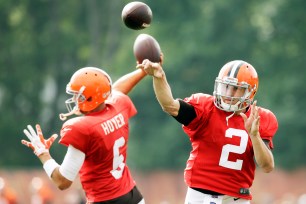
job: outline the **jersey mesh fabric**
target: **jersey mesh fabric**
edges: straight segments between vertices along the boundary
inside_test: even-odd
[[[137,113],[136,109],[129,97],[119,92],[113,92],[111,97],[106,102],[106,107],[102,111],[71,119],[64,123],[61,132],[61,140],[58,142],[66,146],[71,145],[85,153],[86,157],[79,173],[81,182],[87,198],[88,202],[96,202],[114,199],[127,193],[136,185],[126,164],[127,150],[127,145],[129,137],[129,129],[128,120]]]
[[[234,115],[229,119],[227,125],[226,117],[233,113],[222,111],[215,107],[214,102],[214,97],[206,94],[194,94],[190,97],[183,100],[194,106],[197,116],[187,127],[183,125],[183,129],[190,139],[192,148],[185,171],[185,181],[189,187],[201,188],[221,193],[226,195],[248,199],[252,199],[252,195],[239,194],[241,188],[250,188],[254,179],[255,165],[253,148],[252,143],[244,127],[243,118],[239,115]],[[278,126],[276,118],[272,112],[263,108],[259,108],[260,121],[260,136],[270,141],[269,146],[273,148],[272,139],[277,130]],[[249,116],[250,112],[250,107],[246,115]]]

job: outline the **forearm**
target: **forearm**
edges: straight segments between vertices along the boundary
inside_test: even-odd
[[[59,189],[64,190],[70,187],[73,181],[76,177],[84,162],[85,158],[85,154],[71,145],[69,145],[68,148],[67,152],[61,165],[57,164],[52,158],[49,153],[45,153],[40,155],[39,158],[43,164],[45,170],[47,174],[53,182]]]
[[[159,103],[164,111],[173,116],[177,116],[178,114],[179,106],[179,102],[173,98],[172,94],[171,89],[167,81],[165,73],[162,70],[162,77],[153,77],[153,86],[155,94]]]
[[[43,154],[42,154],[38,157],[42,163],[45,170],[48,176],[57,187],[62,190],[69,188],[72,183],[72,182],[63,177],[59,171],[60,165],[59,165],[54,161],[52,161],[53,159],[49,153],[45,153]]]
[[[260,168],[262,168],[264,172],[268,173],[272,171],[274,168],[274,160],[272,152],[268,148],[260,136],[251,136],[254,152],[256,162]]]
[[[125,94],[128,94],[135,86],[136,85],[146,76],[146,73],[141,69],[136,69],[136,70],[121,77],[113,84],[113,90],[116,90],[121,92]]]

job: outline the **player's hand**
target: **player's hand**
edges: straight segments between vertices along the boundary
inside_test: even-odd
[[[164,72],[162,68],[160,63],[154,63],[147,59],[143,60],[142,64],[138,64],[137,67],[137,68],[141,68],[142,69],[149,75],[153,76],[157,78],[162,78],[164,74]]]
[[[254,102],[251,109],[250,115],[248,118],[244,113],[240,113],[244,121],[245,128],[250,136],[259,136],[259,132],[260,118],[258,111],[259,108],[256,106],[257,102],[258,101],[254,101]]]
[[[40,126],[40,125],[37,124],[36,127],[36,132],[31,125],[28,125],[27,128],[29,129],[24,129],[24,133],[28,138],[31,141],[21,140],[21,143],[28,147],[29,147],[34,151],[35,155],[39,156],[43,153],[49,152],[50,147],[58,136],[57,134],[53,134],[49,139],[45,140],[42,133]]]
[[[159,64],[162,65],[163,65],[164,60],[164,56],[162,52],[160,54],[160,60]],[[142,64],[138,61],[136,61],[137,66],[140,64]],[[135,67],[138,68],[140,67]]]
[[[160,58],[160,65],[163,65],[164,60],[164,56],[162,52],[161,51]]]

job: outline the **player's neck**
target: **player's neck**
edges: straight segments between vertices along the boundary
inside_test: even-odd
[[[83,114],[86,114],[84,115],[96,112],[102,111],[105,107],[106,106],[105,103],[101,103],[101,104],[96,107],[96,108],[92,110],[87,112],[83,112]]]

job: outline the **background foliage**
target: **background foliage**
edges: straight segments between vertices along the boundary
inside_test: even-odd
[[[154,15],[152,25],[148,29],[136,31],[125,28],[121,20],[121,10],[128,1],[118,0],[89,1],[29,0],[17,1],[1,0],[0,5],[0,141],[1,155],[0,168],[35,167],[41,165],[29,149],[19,144],[24,137],[22,130],[29,124],[41,123],[45,136],[58,133],[62,124],[57,115],[66,110],[64,102],[68,97],[65,93],[65,87],[73,73],[79,68],[87,66],[101,67],[111,75],[114,81],[124,74],[134,70],[136,65],[132,50],[133,43],[138,34],[145,33],[154,36],[159,42],[165,56],[164,67],[175,98],[184,98],[195,92],[212,93],[214,81],[220,68],[229,60],[242,59],[249,62],[257,69],[260,79],[259,91],[257,97],[259,105],[272,110],[279,120],[279,129],[274,140],[276,165],[281,168],[290,169],[306,166],[306,144],[305,140],[306,120],[303,107],[306,102],[305,76],[306,18],[305,10],[306,2],[302,0],[271,0],[199,1],[165,0],[143,1],[151,7]],[[190,145],[179,124],[160,109],[153,92],[151,79],[147,77],[130,94],[140,113],[131,121],[131,132],[128,163],[132,168],[141,170],[172,169],[183,169],[190,150]],[[61,162],[66,151],[65,147],[55,144],[50,151],[57,161]]]

